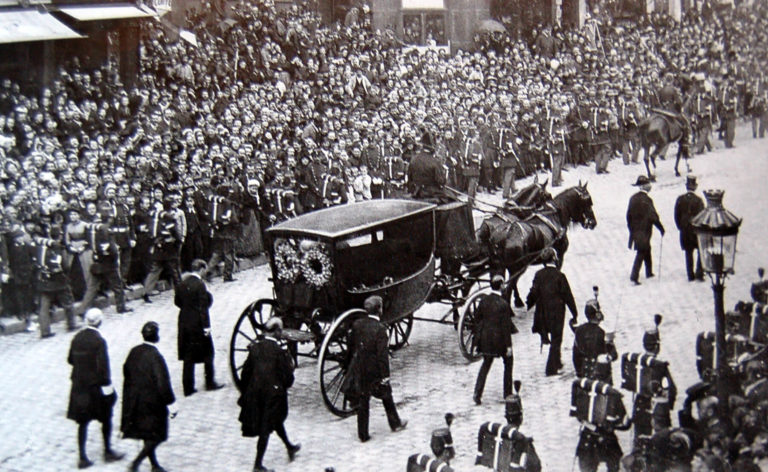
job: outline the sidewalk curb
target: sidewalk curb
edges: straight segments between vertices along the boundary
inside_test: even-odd
[[[26,323],[13,317],[0,318],[0,335],[10,335],[26,331]],[[237,260],[233,272],[239,272],[252,269],[267,264],[267,259],[265,255],[260,255],[254,258],[245,258]],[[143,286],[140,284],[133,284],[125,288],[125,294],[126,302],[128,302],[142,298],[144,294]],[[94,299],[92,306],[103,309],[114,305],[114,295],[110,293],[108,297],[100,296]],[[60,322],[65,319],[65,314],[62,308],[58,307],[51,312],[52,323]],[[159,292],[170,291],[171,287],[167,280],[162,280],[157,283],[156,288]],[[222,262],[219,266],[223,266]]]

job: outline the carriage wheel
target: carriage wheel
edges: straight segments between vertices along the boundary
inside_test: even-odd
[[[389,349],[395,351],[400,349],[405,346],[410,336],[413,324],[413,315],[411,314],[388,325],[389,343]]]
[[[230,344],[230,367],[235,385],[239,388],[241,387],[241,371],[247,358],[250,344],[252,343],[263,334],[261,328],[271,316],[275,316],[278,310],[278,303],[272,299],[260,299],[251,304],[243,311],[235,325]]]
[[[331,413],[340,417],[346,417],[352,415],[355,411],[346,396],[341,390],[347,373],[348,361],[348,336],[351,330],[352,322],[360,316],[364,316],[366,312],[361,309],[352,309],[345,312],[334,321],[323,340],[318,361],[318,370],[320,387],[324,402]]]
[[[479,360],[481,356],[476,347],[475,332],[475,314],[480,301],[485,292],[476,292],[467,302],[464,311],[459,320],[458,329],[458,337],[460,350],[462,354],[468,361],[473,362]]]

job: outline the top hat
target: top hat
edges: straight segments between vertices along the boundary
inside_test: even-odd
[[[690,175],[689,174],[686,178],[686,189],[690,190],[694,190],[696,189],[698,185],[696,176]]]

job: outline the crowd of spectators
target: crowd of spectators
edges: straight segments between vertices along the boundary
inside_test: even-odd
[[[450,185],[466,190],[464,169],[475,165],[481,169],[480,189],[491,191],[501,186],[500,160],[514,153],[516,178],[553,167],[551,147],[560,139],[567,143],[566,165],[588,164],[594,157],[593,138],[607,129],[611,130],[611,156],[626,152],[629,133],[650,107],[661,106],[657,94],[665,74],[672,72],[677,88],[707,94],[716,106],[707,119],[715,120],[726,89],[737,90],[742,114],[765,88],[762,79],[767,43],[766,3],[687,17],[679,24],[658,15],[639,23],[615,25],[589,21],[585,29],[565,31],[543,27],[532,44],[502,33],[478,33],[475,52],[407,48],[391,31],[372,31],[369,7],[362,5],[350,24],[323,26],[309,4],[278,11],[271,0],[236,2],[224,12],[207,4],[188,16],[188,28],[194,32],[196,45],[174,36],[160,25],[146,24],[140,47],[141,74],[135,86],[123,86],[113,59],[89,71],[74,58],[59,69],[50,85],[29,94],[10,78],[0,79],[0,197],[3,201],[2,226],[6,244],[2,252],[3,293],[35,277],[34,257],[19,261],[20,247],[35,247],[35,237],[48,237],[50,230],[99,221],[105,206],[126,205],[132,230],[146,239],[133,252],[151,249],[150,214],[170,200],[184,216],[181,269],[213,252],[208,198],[226,184],[226,196],[236,203],[242,230],[234,245],[239,255],[248,257],[262,251],[261,233],[270,223],[332,204],[405,194],[407,163],[425,131],[433,137],[436,155],[445,165]],[[146,254],[133,254],[131,264],[121,270],[125,283],[142,282],[149,271]],[[476,129],[484,147],[482,162],[467,162],[463,144]],[[24,297],[21,307],[4,297],[4,313],[25,316],[34,311],[34,296]],[[71,281],[76,296],[85,291],[83,269],[74,265]],[[501,150],[495,139],[502,128],[517,138]],[[626,102],[637,103],[638,116],[629,117],[619,111]],[[602,123],[590,118],[596,110],[611,111]],[[558,138],[553,129],[566,130]]]

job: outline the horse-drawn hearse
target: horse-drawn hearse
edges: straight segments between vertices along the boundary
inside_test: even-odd
[[[347,370],[347,336],[355,319],[365,315],[362,302],[371,295],[380,295],[384,302],[382,320],[388,327],[390,349],[397,350],[406,345],[415,319],[451,325],[457,329],[459,349],[469,361],[480,359],[474,343],[474,315],[479,299],[489,284],[492,273],[508,273],[510,287],[543,249],[560,243],[569,224],[579,222],[586,227],[595,227],[587,186],[575,187],[552,199],[540,184],[529,187],[525,202],[542,205],[532,217],[518,221],[511,215],[496,215],[501,219],[493,224],[489,219],[477,234],[485,235],[477,242],[471,208],[468,203],[459,201],[438,205],[424,201],[392,199],[374,200],[328,208],[305,214],[273,226],[266,231],[265,244],[269,255],[274,298],[256,300],[245,309],[235,324],[230,345],[230,365],[236,386],[240,387],[240,373],[251,343],[261,336],[266,322],[271,316],[279,316],[285,324],[281,336],[296,361],[299,356],[317,358],[320,389],[326,407],[337,416],[346,416],[354,412],[341,389]],[[415,318],[414,313],[426,303],[439,303],[447,308],[441,316],[433,318]],[[520,243],[516,246],[498,235],[507,234]],[[457,261],[454,269],[447,273],[448,261]],[[518,257],[516,266],[508,261],[511,256]],[[513,228],[507,224],[517,221]]]

